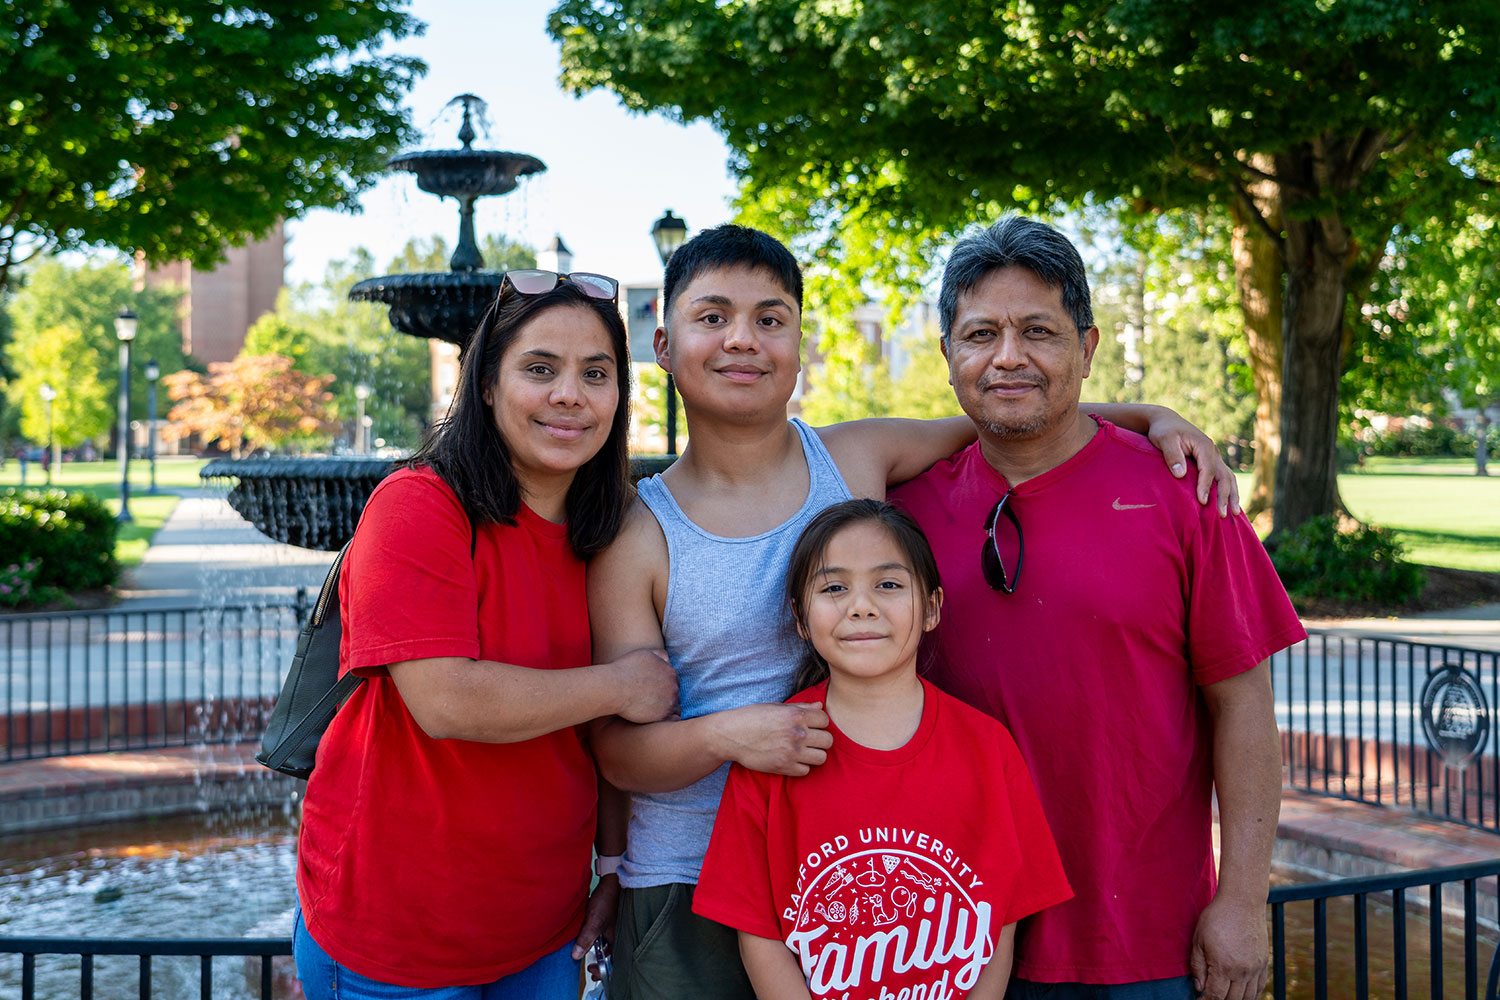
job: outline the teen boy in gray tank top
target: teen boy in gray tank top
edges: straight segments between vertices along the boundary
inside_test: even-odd
[[[806,524],[821,510],[852,496],[818,435],[802,421],[794,419],[809,471],[809,491],[803,506],[786,522],[762,534],[744,538],[720,537],[703,530],[683,513],[659,475],[638,483],[639,496],[655,517],[665,535],[669,556],[668,592],[662,620],[663,638],[678,674],[681,717],[691,718],[759,702],[780,702],[792,693],[789,688],[800,649],[785,596],[784,581],[791,550]],[[727,763],[700,780],[675,792],[633,795],[627,850],[620,870],[622,886],[636,888],[697,881],[728,770]],[[752,624],[775,622],[774,629]]]

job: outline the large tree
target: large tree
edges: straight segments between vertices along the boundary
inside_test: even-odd
[[[48,331],[60,325],[79,332],[82,345],[92,354],[91,369],[106,376],[111,381],[118,378],[118,347],[115,318],[123,308],[129,307],[138,317],[136,337],[133,344],[130,411],[133,419],[146,418],[148,389],[142,371],[147,360],[156,360],[163,375],[179,370],[189,362],[183,353],[178,318],[181,293],[168,287],[134,288],[130,266],[116,254],[106,254],[79,261],[50,257],[27,267],[6,308],[14,325],[15,350],[30,350],[30,342],[49,336]]]
[[[83,331],[73,326],[60,325],[41,331],[41,335],[20,340],[11,347],[12,361],[20,373],[13,383],[21,414],[20,430],[31,442],[50,443],[55,452],[104,435],[115,420],[113,386],[105,377]],[[43,385],[50,386],[54,395],[51,401],[43,400],[41,390]]]
[[[207,443],[217,442],[238,459],[246,448],[279,448],[301,439],[312,439],[331,430],[327,405],[333,398],[326,388],[334,380],[332,375],[313,376],[297,371],[288,357],[277,355],[241,355],[231,361],[210,363],[208,376],[186,370],[164,377],[163,382],[174,404],[163,432],[167,437],[182,438],[196,433]]]
[[[1365,363],[1346,372],[1343,388],[1346,408],[1360,412],[1444,414],[1452,403],[1477,409],[1476,474],[1488,476],[1489,420],[1486,411],[1500,405],[1500,224],[1495,217],[1476,214],[1434,217],[1397,233],[1392,242],[1393,252],[1381,268],[1363,308],[1365,319],[1352,348]]]
[[[796,5],[740,0],[708,5],[677,0],[562,0],[550,26],[562,46],[565,84],[578,91],[607,86],[633,108],[710,121],[730,142],[748,201],[807,233],[811,258],[907,283],[953,231],[1011,208],[1039,211],[1092,199],[1124,199],[1138,211],[1217,204],[1235,213],[1241,226],[1234,253],[1251,357],[1264,408],[1279,395],[1280,426],[1274,512],[1278,531],[1336,507],[1335,456],[1339,382],[1349,335],[1350,293],[1367,289],[1392,233],[1414,212],[1484,200],[1496,185],[1467,154],[1500,141],[1500,5],[1462,0],[1276,0],[1234,5],[1188,0],[871,0]]]
[[[184,257],[211,265],[227,247],[260,236],[279,220],[327,205],[351,208],[410,130],[401,101],[424,66],[416,60],[381,53],[382,45],[422,30],[399,0],[264,0],[228,5],[212,0],[178,0],[149,4],[108,1],[86,5],[60,0],[18,0],[0,21],[0,290],[8,282],[13,265],[42,251],[104,244],[160,261]]]

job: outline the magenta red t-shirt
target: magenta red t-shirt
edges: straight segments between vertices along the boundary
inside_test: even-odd
[[[1022,525],[1025,558],[1015,594],[996,593],[983,578],[980,556],[988,515],[1009,486],[973,445],[893,492],[893,500],[914,516],[933,544],[946,594],[941,623],[923,650],[934,655],[928,675],[938,686],[1007,725],[1030,769],[1075,895],[1019,927],[1016,975],[1036,981],[1118,983],[1186,975],[1192,930],[1216,888],[1211,836],[1211,726],[1198,689],[1241,673],[1306,635],[1261,544],[1243,515],[1220,519],[1215,506],[1197,504],[1192,475],[1176,481],[1146,439],[1102,421],[1098,431],[1079,453],[1055,469],[1017,486],[1009,503]]]
[[[814,998],[965,997],[990,957],[1003,926],[1068,897],[1068,886],[1024,763],[1004,726],[924,683],[924,709],[915,735],[900,749],[882,752],[859,745],[831,725],[834,741],[826,762],[800,778],[763,774],[735,765],[730,773],[694,898],[695,913],[754,935],[784,941],[797,956]],[[826,682],[789,700],[825,700]]]
[[[317,765],[308,787],[298,849],[298,893],[309,933],[335,960],[368,977],[398,985],[433,988],[493,981],[555,951],[578,934],[587,893],[597,797],[594,767],[574,727],[512,745],[431,739],[416,725],[383,667],[409,659],[456,656],[548,669],[583,667],[591,661],[583,566],[569,549],[565,526],[549,523],[523,506],[515,526],[483,525],[471,559],[469,521],[449,488],[430,470],[402,470],[380,483],[366,507],[341,575],[342,665],[369,677],[337,715],[320,744]]]

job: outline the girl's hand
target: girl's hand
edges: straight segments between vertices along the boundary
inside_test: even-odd
[[[1194,425],[1169,408],[1157,406],[1147,433],[1149,440],[1159,449],[1173,476],[1182,479],[1187,473],[1186,457],[1191,456],[1198,465],[1197,494],[1200,504],[1207,504],[1210,494],[1210,487],[1216,484],[1220,516],[1240,512],[1238,483],[1212,440]]]

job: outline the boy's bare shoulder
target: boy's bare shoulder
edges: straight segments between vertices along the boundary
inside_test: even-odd
[[[613,542],[595,558],[596,568],[608,570],[618,566],[636,572],[655,569],[657,565],[666,566],[667,546],[665,536],[655,516],[639,497],[634,497],[625,512],[622,528]]]

